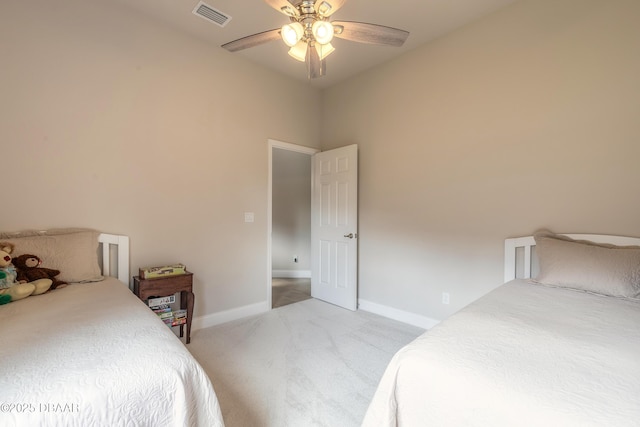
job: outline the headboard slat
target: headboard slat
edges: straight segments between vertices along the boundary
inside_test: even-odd
[[[112,272],[111,268],[112,264],[111,253],[111,245],[115,245],[117,252],[117,278],[123,283],[129,286],[130,277],[129,276],[129,236],[115,235],[103,233],[100,234],[98,239],[102,246],[102,255],[103,269],[102,274],[106,276],[111,276]]]
[[[102,246],[102,274],[105,276],[111,276],[111,272],[110,253],[110,244],[108,243],[103,243]]]

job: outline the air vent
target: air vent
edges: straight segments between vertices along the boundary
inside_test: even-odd
[[[231,17],[201,1],[196,5],[193,11],[194,14],[210,22],[212,22],[221,27],[224,27],[231,19]]]

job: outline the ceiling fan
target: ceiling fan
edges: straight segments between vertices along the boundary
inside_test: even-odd
[[[409,35],[407,31],[375,24],[349,21],[328,21],[329,17],[344,5],[346,0],[264,0],[268,4],[288,17],[291,21],[282,27],[247,36],[222,45],[227,51],[234,52],[280,39],[289,47],[289,55],[299,61],[306,63],[309,79],[325,76],[326,71],[325,58],[335,50],[331,43],[334,36],[343,39],[362,43],[386,45],[399,47],[403,44]]]

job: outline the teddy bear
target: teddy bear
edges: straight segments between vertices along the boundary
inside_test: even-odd
[[[68,283],[60,280],[55,277],[60,274],[59,270],[38,267],[42,264],[42,260],[38,256],[30,254],[24,254],[12,259],[12,263],[17,268],[17,281],[22,282],[32,282],[41,279],[51,279],[52,283],[50,290],[61,288],[67,286]]]
[[[52,284],[52,279],[41,279],[26,283],[20,283],[16,281],[17,276],[17,272],[12,263],[12,259],[11,254],[14,249],[14,245],[3,241],[0,245],[0,272],[4,273],[0,277],[0,296],[4,301],[8,302],[6,296],[11,297],[10,301],[16,301],[32,295],[38,295],[47,292]]]

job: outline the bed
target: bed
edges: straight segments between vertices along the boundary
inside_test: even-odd
[[[363,426],[636,426],[640,425],[640,252],[640,239],[591,235],[555,235],[546,230],[533,236],[505,240],[505,283],[423,334],[396,354],[385,371],[363,421]]]
[[[129,290],[128,238],[124,236],[101,234],[91,230],[67,229],[18,234],[0,234],[0,241],[11,240],[16,243],[16,251],[36,248],[46,264],[48,254],[51,267],[59,269],[68,286],[0,306],[0,426],[224,426],[222,416],[212,384],[202,368],[172,331]]]

